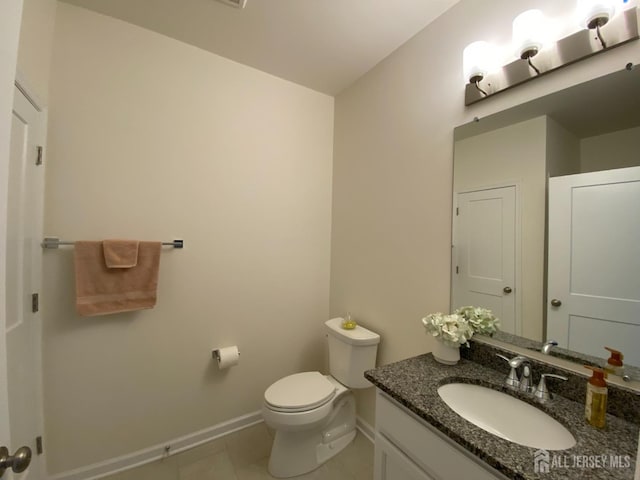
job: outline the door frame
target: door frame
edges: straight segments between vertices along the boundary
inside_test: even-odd
[[[456,242],[458,233],[457,212],[459,195],[481,191],[492,190],[508,187],[515,187],[515,257],[514,261],[515,303],[515,335],[522,336],[522,280],[521,276],[522,268],[522,258],[521,195],[522,187],[520,181],[506,181],[489,185],[480,185],[476,187],[469,187],[453,192],[452,213],[452,233],[451,256],[450,274],[451,278],[450,287],[450,307],[454,306],[454,281],[456,273],[455,268],[458,263],[458,252],[456,249]]]
[[[0,278],[6,278],[6,244],[8,172],[10,149],[10,133],[12,118],[14,84],[16,71],[19,37],[22,15],[23,0],[10,0],[0,5],[0,191],[5,192],[0,198]],[[10,438],[9,421],[6,358],[6,345],[4,335],[0,335],[0,439]],[[0,325],[6,325],[6,304],[4,287],[0,291]]]

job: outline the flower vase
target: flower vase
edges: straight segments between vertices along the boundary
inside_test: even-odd
[[[452,347],[440,341],[436,340],[435,345],[432,352],[434,357],[437,362],[447,365],[456,365],[460,359],[460,347]]]

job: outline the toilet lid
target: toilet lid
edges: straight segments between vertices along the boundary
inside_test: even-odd
[[[292,412],[310,410],[322,405],[331,399],[335,394],[335,386],[321,374],[318,372],[304,372],[285,377],[277,381],[267,389],[264,396],[266,403],[278,410]]]

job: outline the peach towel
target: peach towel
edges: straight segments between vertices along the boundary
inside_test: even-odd
[[[105,240],[102,242],[103,246],[105,263],[108,268],[128,268],[135,267],[137,264],[139,242],[134,240]]]
[[[102,241],[76,241],[74,251],[76,283],[76,307],[79,314],[83,316],[93,316],[153,308],[156,303],[156,296],[161,248],[161,242],[139,242],[137,265],[131,268],[120,268],[110,269],[106,267]]]

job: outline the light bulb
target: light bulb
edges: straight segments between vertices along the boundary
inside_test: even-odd
[[[615,0],[578,0],[577,7],[577,13],[579,25],[591,29],[604,25],[615,15]]]
[[[523,12],[514,19],[513,24],[513,36],[512,38],[514,50],[519,58],[528,58],[533,56],[541,50],[546,42],[547,38],[547,28],[544,16],[540,10],[535,9]]]
[[[468,45],[463,52],[463,70],[465,82],[474,83],[480,81],[497,67],[497,52],[495,47],[489,43],[484,41],[477,41]]]

